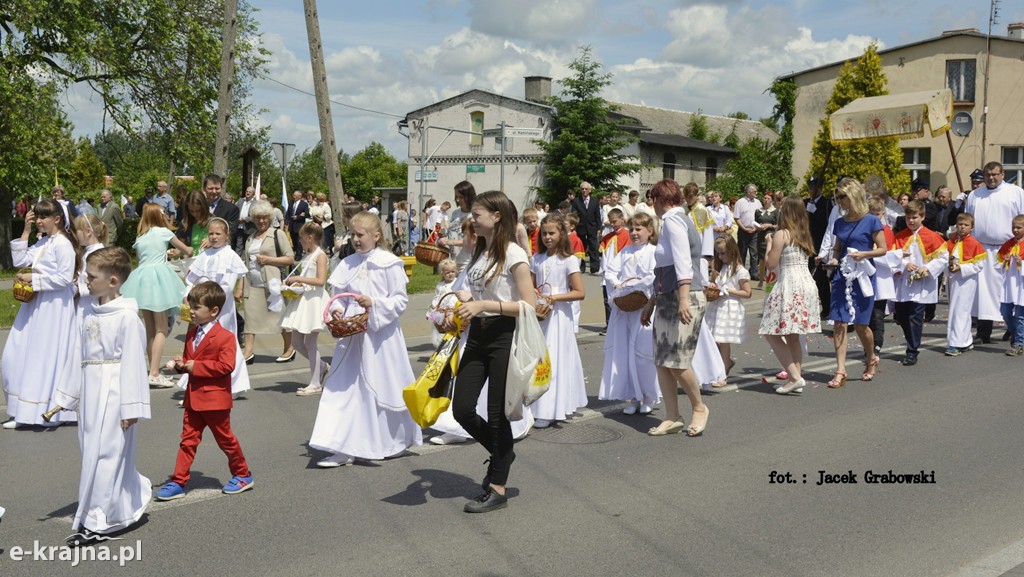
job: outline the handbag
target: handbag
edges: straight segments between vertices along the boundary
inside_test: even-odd
[[[420,376],[410,385],[403,389],[403,398],[413,420],[424,429],[433,425],[442,413],[446,411],[450,405],[453,394],[454,382],[458,367],[458,351],[460,339],[453,333],[447,333],[441,343],[432,355]]]
[[[532,404],[550,388],[551,364],[545,338],[532,307],[524,301],[519,301],[519,312],[516,326],[513,336],[506,378],[505,405],[505,414],[511,422],[523,419],[523,407]]]

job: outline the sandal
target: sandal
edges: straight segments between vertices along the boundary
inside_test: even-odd
[[[879,362],[879,358],[876,354],[870,362],[865,363],[865,370],[862,376],[862,381],[872,381],[875,376]]]
[[[723,379],[721,380],[712,382],[711,385],[714,388],[722,388],[727,386],[728,384],[727,379]]]
[[[847,377],[847,373],[842,371],[836,371],[834,375],[833,379],[828,382],[827,387],[835,389],[843,387],[846,383]]]

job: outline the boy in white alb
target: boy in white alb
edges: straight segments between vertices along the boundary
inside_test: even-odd
[[[1002,295],[1000,301],[1000,311],[1011,335],[1011,347],[1005,354],[1009,356],[1019,356],[1024,355],[1024,267],[1021,262],[1024,257],[1024,213],[1014,217],[1012,221],[1012,228],[1013,236],[1003,244],[998,252],[999,265],[1003,273]]]
[[[74,533],[66,540],[69,546],[83,546],[103,540],[102,536],[126,529],[140,519],[152,498],[152,483],[135,469],[136,421],[150,418],[148,371],[145,360],[145,331],[135,299],[120,296],[120,287],[131,271],[130,255],[119,246],[96,250],[88,259],[87,283],[89,291],[96,299],[83,314],[81,348],[82,379],[69,386],[58,386],[54,401],[66,409],[77,408],[79,415],[78,435],[82,454],[82,466],[79,488],[79,504],[73,522]]]
[[[948,347],[945,353],[948,356],[956,356],[973,349],[973,341],[971,333],[971,311],[977,296],[979,275],[988,256],[984,246],[971,235],[975,218],[970,213],[962,213],[956,218],[956,231],[946,244],[949,253],[948,276],[949,304],[949,316],[947,328]]]

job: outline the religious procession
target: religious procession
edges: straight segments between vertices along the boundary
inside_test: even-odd
[[[207,175],[202,193],[191,193],[175,233],[165,205],[141,204],[135,266],[126,250],[105,245],[107,225],[94,214],[78,214],[58,195],[34,203],[23,234],[9,246],[19,271],[12,290],[22,304],[0,359],[10,433],[77,425],[82,456],[78,503],[69,544],[88,544],[131,528],[153,502],[185,498],[194,457],[206,427],[227,457],[231,480],[221,490],[230,496],[255,489],[255,475],[231,426],[232,400],[248,392],[255,334],[281,334],[285,353],[275,361],[288,363],[297,353],[308,361],[308,383],[294,394],[320,398],[307,446],[321,454],[315,466],[326,469],[395,457],[424,441],[446,446],[475,439],[489,456],[478,496],[463,507],[470,514],[508,507],[507,487],[519,440],[534,430],[567,425],[589,401],[577,339],[580,301],[600,298],[607,313],[599,399],[621,401],[624,415],[662,413],[647,435],[700,437],[710,427],[706,392],[728,386],[738,351],[750,334],[745,306],[755,281],[766,296],[756,334],[763,335],[777,358],[774,388],[778,395],[799,396],[812,388],[802,370],[808,336],[831,329],[836,366],[825,389],[848,387],[848,332],[854,332],[863,350],[861,382],[876,379],[888,314],[901,329],[906,351],[897,362],[907,368],[919,363],[923,325],[932,322],[940,293],[950,301],[945,356],[959,356],[1000,338],[993,325],[1004,326],[1005,356],[1024,356],[1024,189],[1005,181],[1002,165],[992,161],[972,174],[972,188],[953,198],[947,186],[931,193],[926,182],[914,181],[913,199],[894,200],[878,177],[838,179],[828,199],[821,178],[808,179],[809,198],[759,191],[752,183],[730,208],[715,191],[706,199],[696,184],[662,180],[643,194],[597,196],[587,181],[553,212],[542,203],[521,210],[501,191],[478,193],[468,181],[454,186],[452,209],[417,223],[430,233],[414,249],[441,274],[429,311],[410,311],[400,242],[386,248],[379,209],[347,202],[337,239],[325,250],[323,225],[308,218],[309,206],[298,193],[277,228],[272,205],[248,194],[236,205],[222,199],[220,177]],[[183,430],[172,474],[156,484],[137,470],[138,421],[151,418],[150,388],[182,388]],[[425,314],[434,326],[434,352],[420,376],[413,371],[402,328],[404,315]],[[175,318],[188,323],[183,350],[164,355]],[[603,287],[601,296],[586,293],[582,277],[588,266]],[[331,359],[322,358],[316,342],[323,332],[337,340]],[[680,409],[680,390],[691,407]],[[296,246],[284,229],[298,233]]]

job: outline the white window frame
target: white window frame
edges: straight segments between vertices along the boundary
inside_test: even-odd
[[[1021,186],[1024,181],[1024,146],[1005,146],[1001,148],[1000,160],[1002,161],[1004,172],[1004,179],[1008,181],[1011,177],[1016,176],[1016,182],[1017,186]],[[1016,150],[1016,162],[1006,162],[1007,158],[1007,153],[1011,153]]]
[[[911,175],[911,180],[920,178],[930,180],[930,165],[931,147],[922,147],[920,148],[904,148],[903,150],[905,159],[907,151],[911,153],[911,162],[901,164],[901,167],[909,171]],[[921,151],[928,150],[928,162],[921,162]]]
[[[959,59],[957,60],[947,60],[945,73],[946,79],[946,86],[952,90],[954,102],[961,103],[974,103],[976,94],[977,63],[975,59]],[[966,77],[967,63],[973,63],[974,74],[969,78]],[[971,94],[970,98],[967,97],[968,85]],[[950,81],[955,77],[956,79],[955,85]]]

